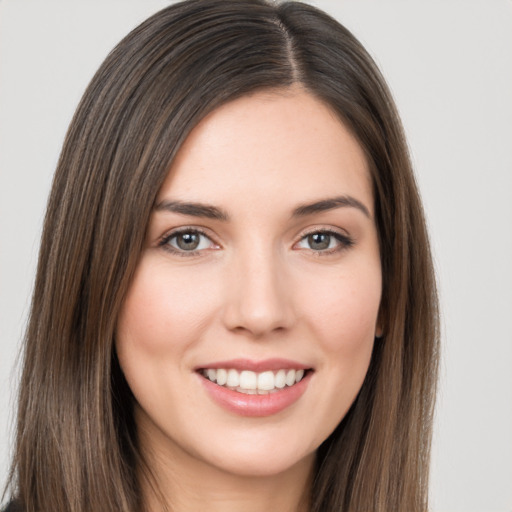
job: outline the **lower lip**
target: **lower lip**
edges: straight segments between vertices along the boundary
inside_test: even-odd
[[[199,376],[204,387],[213,400],[219,405],[225,409],[240,416],[253,417],[263,417],[276,414],[286,409],[299,400],[306,390],[310,380],[312,372],[307,372],[301,381],[293,385],[274,392],[262,395],[251,395],[238,392],[216,384],[200,375]]]

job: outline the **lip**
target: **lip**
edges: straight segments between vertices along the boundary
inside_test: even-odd
[[[314,371],[308,371],[301,381],[292,386],[283,388],[264,395],[251,395],[238,392],[217,384],[204,377],[199,371],[200,369],[217,368],[226,368],[240,370],[248,370],[258,372],[267,370],[290,369],[302,369],[307,370],[312,368],[289,360],[276,359],[257,362],[241,359],[219,362],[199,367],[196,373],[208,395],[215,403],[224,409],[239,416],[250,417],[265,417],[280,413],[298,401],[306,391]]]
[[[195,372],[204,369],[218,369],[222,368],[227,369],[234,369],[238,371],[247,370],[257,372],[257,373],[265,371],[276,371],[282,369],[302,369],[304,370],[311,369],[311,367],[289,359],[275,358],[258,361],[240,358],[223,361],[218,361],[199,366],[195,368]]]

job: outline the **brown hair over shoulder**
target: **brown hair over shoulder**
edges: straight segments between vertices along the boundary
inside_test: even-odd
[[[318,9],[298,2],[270,3],[260,0],[189,0],[166,7],[136,28],[111,52],[90,83],[73,118],[63,146],[47,208],[25,348],[19,399],[15,453],[11,474],[11,493],[26,511],[81,512],[143,510],[135,468],[142,464],[132,412],[133,398],[117,362],[113,343],[118,315],[142,249],[148,221],[157,194],[183,141],[202,118],[224,103],[259,90],[281,88],[298,84],[328,105],[357,138],[367,157],[372,176],[383,280],[381,319],[385,335],[376,342],[369,370],[360,393],[346,416],[318,451],[312,494],[312,511],[426,512],[430,441],[438,362],[438,326],[436,288],[424,217],[401,124],[386,84],[370,56],[347,29]]]

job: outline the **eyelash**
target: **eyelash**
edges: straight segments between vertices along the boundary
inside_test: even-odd
[[[326,235],[335,239],[338,243],[336,247],[325,250],[321,250],[307,249],[317,257],[328,256],[348,249],[354,245],[354,240],[349,236],[330,229],[316,229],[302,235],[299,240],[294,246],[300,243],[313,235]],[[170,245],[170,241],[174,238],[184,234],[198,235],[207,238],[211,244],[216,245],[209,235],[199,228],[188,228],[186,227],[175,230],[168,234],[163,236],[157,245],[175,256],[188,257],[196,256],[205,249],[193,250],[181,250]]]
[[[314,256],[319,257],[329,256],[348,249],[353,246],[355,242],[353,238],[346,234],[330,229],[323,229],[315,229],[302,235],[299,241],[295,244],[300,243],[312,235],[326,235],[335,239],[338,243],[335,247],[325,250],[319,250],[309,249]]]
[[[169,252],[174,255],[185,257],[189,257],[197,255],[204,249],[187,251],[178,249],[170,245],[170,241],[180,235],[187,234],[198,235],[206,238],[214,245],[216,245],[214,241],[205,232],[200,229],[196,228],[188,228],[186,227],[175,230],[168,234],[163,237],[158,244],[158,246]]]

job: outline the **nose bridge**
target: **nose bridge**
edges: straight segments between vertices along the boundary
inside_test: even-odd
[[[284,262],[276,249],[269,244],[262,244],[254,242],[237,252],[230,271],[229,290],[225,313],[226,326],[230,329],[245,330],[255,336],[260,336],[273,331],[289,328],[293,322],[293,307],[291,301],[290,285]]]

